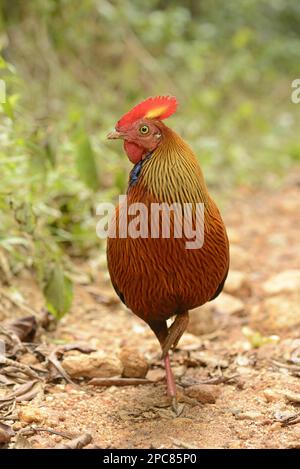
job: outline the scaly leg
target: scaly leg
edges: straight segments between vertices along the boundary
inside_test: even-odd
[[[165,368],[166,372],[167,388],[168,394],[172,399],[172,407],[175,413],[178,414],[178,409],[176,393],[176,385],[171,367],[169,354],[169,350],[171,347],[175,348],[186,329],[189,321],[188,311],[177,315],[173,323],[169,329],[167,327],[166,321],[149,323],[149,325],[157,337],[159,341],[162,348],[162,356],[164,360]]]
[[[164,358],[165,368],[166,372],[167,386],[168,395],[171,397],[172,401],[172,407],[175,413],[178,414],[177,393],[176,389],[176,385],[171,367],[169,354],[168,351]]]
[[[167,391],[168,395],[172,398],[172,407],[177,416],[178,412],[176,392],[176,385],[171,367],[169,353],[167,352],[164,357],[165,371],[166,371]],[[168,330],[167,325],[165,320],[161,322],[153,322],[149,323],[149,325],[157,337],[160,343],[162,348],[166,340],[168,334]]]
[[[175,349],[182,335],[185,331],[188,325],[189,320],[189,316],[188,311],[177,315],[174,321],[168,330],[168,334],[162,346],[162,355],[164,359],[171,348]]]

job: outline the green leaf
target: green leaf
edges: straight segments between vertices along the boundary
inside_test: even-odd
[[[99,188],[99,181],[96,162],[95,154],[92,148],[89,138],[85,135],[80,142],[78,148],[76,163],[78,171],[79,176],[86,186],[95,191]]]
[[[15,209],[15,216],[16,220],[20,225],[21,228],[27,233],[31,234],[34,232],[36,221],[34,213],[31,204],[26,203],[22,203],[19,207]]]
[[[44,293],[47,303],[47,307],[49,311],[53,314],[56,319],[61,319],[69,310],[71,306],[73,297],[73,286],[71,280],[65,275],[61,266],[57,264],[53,269],[51,273],[50,277],[44,289]]]

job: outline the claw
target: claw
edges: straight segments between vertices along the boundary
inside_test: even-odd
[[[172,399],[171,406],[174,413],[176,417],[179,417],[182,413],[184,408],[184,404],[179,404],[175,395]]]

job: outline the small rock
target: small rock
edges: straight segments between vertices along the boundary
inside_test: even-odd
[[[274,411],[274,418],[279,422],[285,422],[295,417],[296,415],[295,413],[288,410],[279,410],[281,409]]]
[[[200,348],[202,344],[202,342],[199,338],[194,335],[190,333],[184,333],[177,347],[181,350],[189,351],[196,350]]]
[[[242,270],[247,266],[249,265],[250,256],[249,253],[239,246],[235,244],[231,244],[230,249],[230,263],[232,268],[236,270]]]
[[[300,403],[300,394],[289,390],[283,390],[282,393],[284,396],[289,402]]]
[[[109,355],[102,351],[98,351],[90,354],[79,353],[76,355],[65,356],[62,362],[62,365],[66,372],[72,377],[100,378],[118,376],[122,374],[123,370],[123,366],[120,359],[116,355],[110,354]]]
[[[209,403],[215,403],[221,392],[219,387],[215,385],[201,384],[197,384],[189,387],[185,390],[185,394],[189,397],[196,399],[199,402],[204,404]]]
[[[13,429],[16,431],[20,430],[23,426],[22,422],[18,421],[16,421],[13,425]]]
[[[250,365],[250,360],[247,356],[243,355],[238,355],[235,360],[236,365],[240,367],[246,367]]]
[[[225,359],[211,352],[205,351],[199,351],[195,352],[191,352],[191,358],[195,360],[201,364],[202,365],[215,368],[227,368],[229,365],[228,360]]]
[[[236,270],[229,270],[228,276],[225,283],[224,287],[224,291],[230,294],[243,293],[245,293],[245,289],[249,290],[249,288],[247,284],[247,278],[246,274],[240,271]]]
[[[123,367],[123,377],[134,378],[145,378],[148,371],[149,367],[148,363],[142,354],[140,354],[138,350],[134,348],[128,347],[122,347],[120,354],[120,359],[122,363]]]
[[[12,428],[8,425],[3,423],[0,423],[0,445],[2,445],[8,443],[14,434],[14,432]]]
[[[270,389],[265,389],[263,392],[264,396],[268,403],[269,402],[273,402],[278,400],[282,397],[281,393],[278,392],[274,390]]]
[[[238,420],[256,420],[261,419],[262,415],[260,412],[254,411],[245,411],[247,412],[243,412],[237,413],[235,414],[235,418]]]
[[[244,304],[241,300],[234,297],[233,296],[223,292],[220,296],[215,299],[211,304],[218,312],[229,315],[241,313],[244,309]]]
[[[272,277],[267,281],[263,285],[263,289],[265,293],[271,295],[286,292],[300,291],[300,270],[293,269],[295,270],[287,270],[280,273]]]
[[[43,422],[46,418],[47,417],[47,413],[42,409],[38,407],[30,406],[28,406],[21,409],[20,410],[18,414],[20,420],[27,423],[35,423],[33,422],[39,423]]]
[[[278,295],[267,298],[262,304],[256,305],[252,308],[250,322],[251,326],[260,330],[266,333],[276,333],[280,330],[298,326],[300,322],[299,306],[300,302],[300,293],[295,293],[288,296],[286,295]]]
[[[173,373],[175,378],[180,378],[184,375],[186,371],[186,367],[184,365],[181,365],[177,366],[173,366],[172,369]]]
[[[24,364],[29,365],[34,365],[39,364],[39,362],[37,358],[32,354],[28,353],[26,353],[20,357],[19,361]]]
[[[216,330],[218,326],[214,318],[213,309],[210,304],[207,304],[190,311],[189,322],[188,326],[187,331],[197,336],[206,335],[204,334],[209,334]]]
[[[145,377],[151,381],[156,382],[160,381],[164,379],[165,379],[165,372],[163,369],[159,368],[154,368],[156,369],[150,369]]]
[[[171,420],[171,424],[176,427],[182,427],[184,425],[191,425],[193,422],[193,420],[189,418],[182,417],[178,417]]]

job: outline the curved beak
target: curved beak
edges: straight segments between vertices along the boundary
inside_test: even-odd
[[[123,135],[115,129],[107,135],[107,139],[118,139],[123,137]]]

